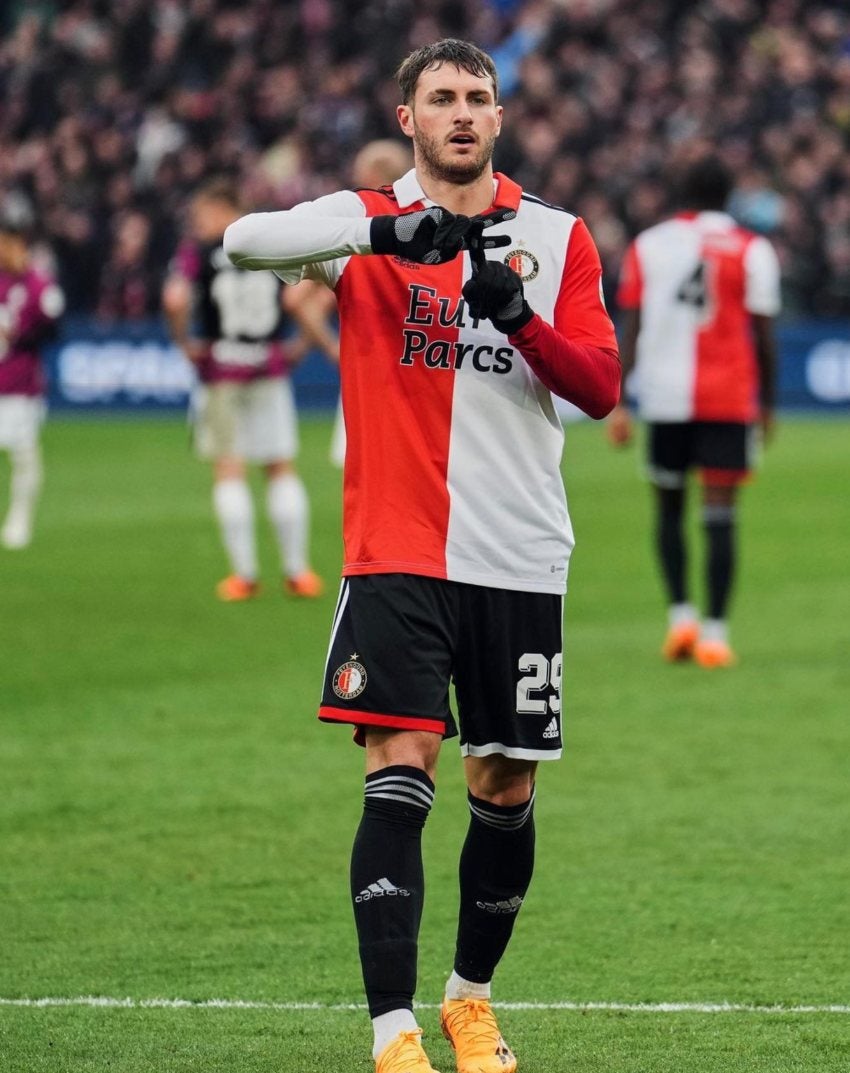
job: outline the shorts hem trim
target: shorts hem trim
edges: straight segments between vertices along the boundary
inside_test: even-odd
[[[749,481],[751,477],[751,471],[747,469],[726,469],[707,467],[703,467],[698,471],[701,483],[717,486],[732,487]]]
[[[464,742],[461,746],[461,755],[466,756],[481,757],[498,754],[514,759],[542,761],[560,759],[563,751],[562,747],[550,749],[533,749],[509,746],[499,743],[489,743],[485,745],[474,745]]]
[[[335,708],[330,706],[322,705],[319,709],[318,716],[321,721],[352,724],[357,727],[376,727],[389,729],[425,731],[445,735],[446,725],[443,721],[398,715],[390,715],[357,710]]]

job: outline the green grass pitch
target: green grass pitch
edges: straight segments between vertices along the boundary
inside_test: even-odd
[[[269,531],[260,509],[265,592],[249,605],[221,605],[212,596],[225,565],[211,519],[208,471],[189,454],[185,427],[179,419],[65,419],[55,416],[45,428],[46,483],[35,543],[27,552],[0,554],[0,1065],[4,1073],[331,1073],[370,1073],[370,1030],[363,1002],[347,888],[348,853],[362,798],[362,760],[345,728],[321,726],[315,716],[340,557],[340,475],[328,464],[329,421],[305,419],[301,465],[312,498],[315,565],[330,581],[327,597],[299,604],[281,594]],[[788,419],[741,504],[741,567],[732,624],[740,665],[726,672],[663,664],[657,654],[665,615],[650,548],[649,493],[639,476],[639,452],[611,450],[598,424],[569,427],[564,464],[577,539],[567,600],[564,692],[568,754],[540,772],[537,875],[494,988],[497,1001],[541,1005],[502,1010],[501,1022],[525,1073],[842,1073],[850,1067],[848,748],[850,737],[850,508],[846,422]],[[455,920],[455,863],[467,820],[460,765],[451,743],[441,761],[436,804],[424,836],[428,887],[421,942],[419,998],[431,1061],[445,1073],[455,1068],[433,1009],[451,965]],[[124,1007],[13,1005],[12,999],[128,999]],[[616,1003],[620,1009],[551,1008],[557,1003]],[[699,1009],[719,1002],[745,1008],[719,1013]],[[813,1012],[764,1012],[772,1007],[817,1007]],[[153,999],[186,1001],[177,1007],[143,1005]],[[690,1010],[665,1012],[662,1003],[690,1004]]]

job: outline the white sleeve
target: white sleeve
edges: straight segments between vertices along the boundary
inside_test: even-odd
[[[334,271],[331,265],[310,271],[307,266],[318,265],[356,254],[371,254],[370,233],[371,221],[360,198],[351,191],[341,191],[310,202],[305,202],[285,211],[249,214],[234,222],[225,231],[223,242],[225,253],[237,267],[249,269],[272,269],[286,283],[296,283],[309,274],[332,285],[338,278],[344,263]]]
[[[757,236],[750,243],[746,250],[744,264],[746,276],[745,306],[748,312],[758,315],[775,316],[780,312],[781,306],[780,283],[780,268],[778,258],[771,243],[762,236]]]

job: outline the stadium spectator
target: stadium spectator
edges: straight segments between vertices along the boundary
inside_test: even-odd
[[[297,417],[287,369],[294,356],[292,345],[281,340],[286,300],[284,289],[272,273],[254,274],[233,267],[222,252],[224,228],[240,215],[240,201],[229,180],[211,180],[194,195],[191,204],[191,235],[177,250],[163,293],[163,305],[173,339],[195,365],[200,381],[193,400],[196,448],[200,457],[213,463],[213,506],[232,571],[215,588],[220,599],[233,602],[250,599],[260,592],[253,503],[247,472],[249,463],[262,466],[266,479],[266,506],[278,543],[286,591],[294,596],[311,598],[321,595],[324,585],[308,564],[309,505],[306,490],[293,462],[297,453]],[[309,311],[300,304],[291,311],[315,342],[324,343],[325,326],[312,324]]]
[[[139,280],[164,269],[190,195],[208,174],[230,173],[253,207],[284,208],[342,186],[357,147],[370,139],[394,136],[394,91],[389,58],[401,42],[411,47],[437,36],[465,36],[485,43],[497,60],[517,122],[499,147],[496,164],[554,204],[567,203],[586,215],[585,198],[592,202],[607,284],[612,287],[625,244],[671,209],[664,176],[707,143],[715,145],[743,188],[732,207],[744,225],[770,235],[780,258],[786,310],[847,316],[850,227],[850,13],[845,0],[702,0],[697,4],[595,0],[587,3],[445,0],[325,0],[321,3],[271,4],[264,0],[190,0],[182,5],[169,0],[65,0],[60,4],[3,4],[0,40],[0,191],[26,194],[44,237],[57,252],[61,282],[72,311],[127,315],[152,303],[139,300]],[[135,211],[150,219],[149,242],[137,248],[138,266],[120,268],[134,277],[132,302],[119,301],[110,265],[122,218]],[[752,197],[754,175],[764,184],[765,197]]]
[[[373,1022],[376,1073],[432,1073],[413,1010],[423,886],[421,836],[434,796],[434,777],[442,739],[457,733],[448,701],[453,680],[471,816],[460,864],[460,907],[455,961],[441,1008],[441,1027],[455,1049],[459,1073],[514,1073],[516,1061],[500,1033],[489,1001],[491,983],[531,880],[534,851],[534,789],[537,763],[560,756],[562,605],[572,534],[559,467],[564,433],[553,406],[553,392],[600,418],[618,398],[619,370],[614,332],[600,295],[600,259],[586,226],[572,214],[534,199],[492,166],[492,152],[501,128],[496,71],[486,52],[452,38],[415,50],[399,69],[401,129],[413,142],[415,166],[388,189],[339,192],[284,212],[251,214],[227,228],[224,247],[237,265],[274,269],[287,281],[314,278],[336,291],[340,312],[342,393],[348,437],[344,481],[345,567],[328,656],[320,718],[353,725],[366,751],[365,803],[351,861],[351,891],[366,993]]]
[[[775,347],[772,323],[780,308],[778,261],[768,240],[738,226],[724,210],[732,187],[731,173],[717,158],[707,157],[690,164],[681,180],[681,213],[641,233],[627,250],[620,287],[622,371],[624,382],[634,369],[639,411],[648,424],[649,473],[656,496],[656,549],[669,601],[668,629],[662,652],[670,660],[694,659],[704,667],[725,667],[735,662],[728,638],[727,614],[737,556],[735,542],[737,489],[748,477],[753,463],[754,427],[759,422],[766,440],[772,430],[775,387]],[[706,616],[701,625],[688,594],[688,559],[684,526],[687,476],[695,468],[702,481],[702,518],[706,544]],[[614,444],[627,444],[632,432],[628,409],[621,403],[610,415],[609,430]]]
[[[31,543],[36,506],[42,483],[43,470],[39,434],[45,411],[44,398],[45,382],[40,353],[42,346],[53,333],[64,306],[64,297],[53,280],[32,262],[27,235],[28,225],[23,216],[9,212],[0,214],[0,448],[8,452],[10,463],[10,494],[8,510],[0,532],[0,544],[7,549],[22,549]]]

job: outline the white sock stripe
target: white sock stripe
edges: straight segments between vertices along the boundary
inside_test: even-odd
[[[434,790],[424,784],[419,780],[413,778],[388,776],[384,778],[367,781],[365,787],[365,792],[367,796],[373,795],[376,791],[393,789],[399,792],[413,794],[420,797],[430,805],[434,799]]]
[[[400,801],[426,810],[430,809],[432,802],[419,800],[412,793],[394,793],[382,791],[381,792],[367,793],[367,799],[375,798]]]
[[[393,775],[388,775],[375,778],[371,776],[367,777],[367,786],[375,786],[387,782],[394,782],[407,783],[424,789],[433,796],[434,792],[430,783],[426,783],[423,779],[416,778],[411,776]]]
[[[536,793],[535,789],[523,812],[508,816],[487,809],[469,800],[469,808],[471,813],[482,822],[493,827],[504,829],[517,829],[525,824],[533,808]]]
[[[475,817],[481,822],[488,826],[498,829],[505,830],[512,830],[521,828],[527,820],[528,812],[518,817],[505,818],[493,816],[493,814],[481,811],[470,805],[470,810]]]
[[[702,508],[702,518],[704,523],[708,525],[715,523],[733,522],[737,512],[735,505],[719,505],[707,505]]]

